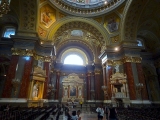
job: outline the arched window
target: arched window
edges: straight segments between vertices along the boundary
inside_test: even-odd
[[[3,37],[8,38],[10,38],[10,35],[15,35],[16,29],[15,27],[5,27]]]
[[[83,59],[79,56],[75,54],[71,54],[67,56],[64,60],[64,64],[68,64],[77,65],[84,65],[84,63]]]
[[[139,46],[143,46],[143,41],[141,39],[137,39],[138,44],[136,45]]]

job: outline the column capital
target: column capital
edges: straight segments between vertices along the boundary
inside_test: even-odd
[[[31,49],[24,49],[16,48],[12,48],[11,51],[12,51],[12,55],[26,56],[33,56],[35,60],[40,60],[44,62],[51,62],[52,60],[52,56],[42,56],[37,54],[35,50]]]

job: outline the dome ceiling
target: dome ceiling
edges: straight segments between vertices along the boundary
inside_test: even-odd
[[[91,17],[104,14],[105,13],[107,13],[113,10],[122,4],[125,0],[60,0],[62,1],[58,0],[49,0],[53,5],[64,12],[68,14],[79,16],[86,16],[87,14],[87,17]]]

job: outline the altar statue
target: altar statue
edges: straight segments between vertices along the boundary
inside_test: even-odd
[[[38,93],[39,89],[38,84],[35,84],[33,87],[32,97],[38,97]]]
[[[115,67],[116,73],[119,72],[119,65],[116,65]]]

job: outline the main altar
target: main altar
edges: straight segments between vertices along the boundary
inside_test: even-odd
[[[84,89],[84,83],[83,79],[80,79],[78,75],[74,73],[70,74],[65,78],[62,80],[63,89],[63,93],[62,102],[75,102],[84,101],[83,91]]]

